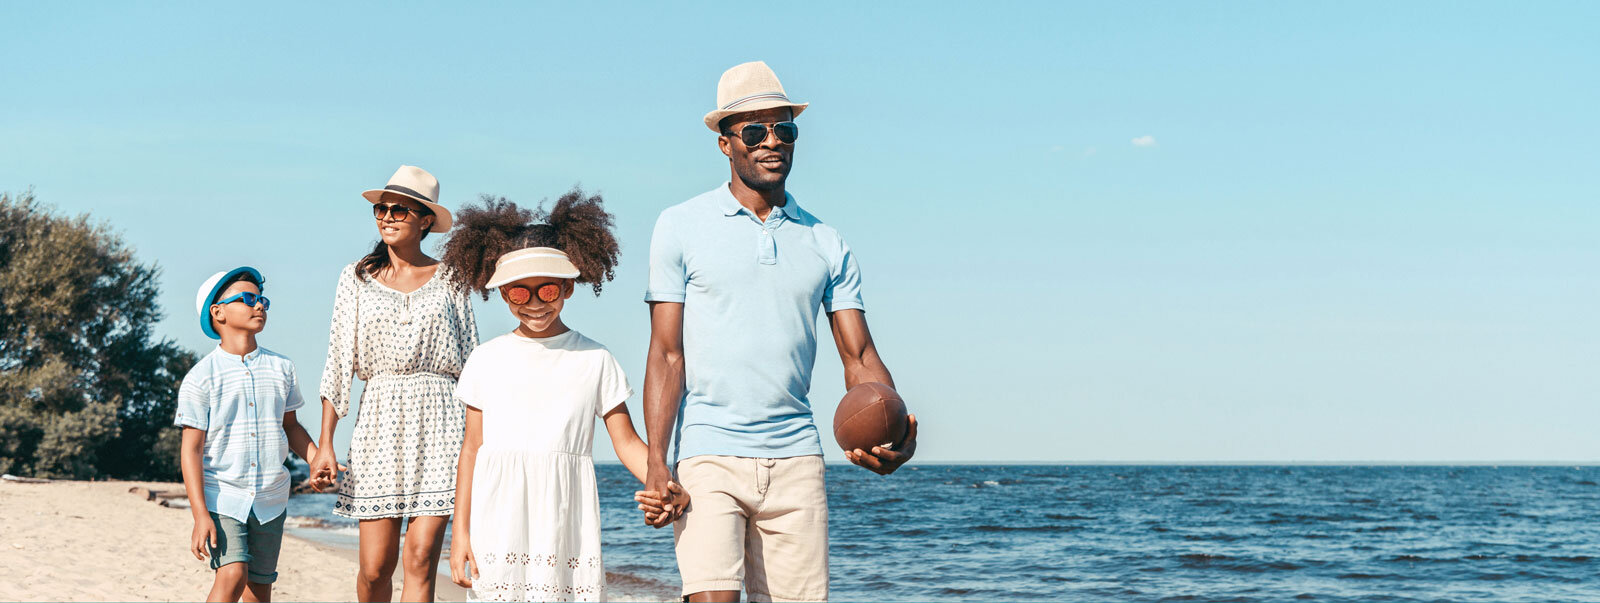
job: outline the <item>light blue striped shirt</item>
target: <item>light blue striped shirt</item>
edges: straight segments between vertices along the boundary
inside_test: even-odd
[[[204,493],[208,510],[246,523],[252,510],[260,522],[271,521],[286,510],[291,479],[284,463],[290,450],[282,423],[284,414],[304,406],[294,366],[288,358],[261,347],[242,357],[225,352],[219,346],[196,363],[184,378],[180,387],[175,424],[207,431],[203,451]]]

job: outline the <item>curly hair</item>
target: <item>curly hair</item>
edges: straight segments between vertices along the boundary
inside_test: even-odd
[[[445,244],[442,260],[462,286],[478,292],[487,300],[489,295],[487,284],[494,272],[496,261],[503,254],[529,247],[552,247],[565,252],[581,273],[576,282],[591,285],[595,294],[600,295],[603,283],[613,279],[620,254],[620,245],[613,232],[614,217],[604,209],[600,195],[586,195],[576,187],[558,199],[550,210],[523,208],[502,197],[482,195],[479,204],[466,206],[455,213],[455,223]]]

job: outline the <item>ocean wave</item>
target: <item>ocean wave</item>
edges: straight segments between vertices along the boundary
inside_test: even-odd
[[[297,529],[316,530],[345,534],[359,534],[359,527],[352,522],[309,516],[287,516],[284,522],[284,527]]]
[[[1413,564],[1418,563],[1439,563],[1444,564],[1455,563],[1459,563],[1463,560],[1459,558],[1437,558],[1406,554],[1388,557],[1384,562]]]
[[[990,525],[980,525],[972,528],[973,530],[981,532],[1069,532],[1076,531],[1084,529],[1080,526],[1045,525],[1037,526],[1012,526]]]
[[[1271,561],[1217,554],[1193,553],[1178,556],[1180,563],[1184,568],[1233,571],[1248,573],[1262,573],[1272,571],[1293,571],[1305,569],[1308,565],[1281,560]]]
[[[1098,517],[1077,515],[1065,515],[1052,513],[1048,513],[1044,515],[1045,518],[1060,521],[1093,521],[1098,519]]]
[[[1404,575],[1387,573],[1376,574],[1372,573],[1352,572],[1354,573],[1347,573],[1336,576],[1337,579],[1346,580],[1406,580],[1410,578]]]
[[[1326,515],[1296,514],[1292,515],[1274,512],[1270,514],[1269,519],[1256,522],[1265,525],[1281,525],[1325,523],[1364,522],[1373,522],[1382,520],[1380,518],[1357,514],[1334,514]]]

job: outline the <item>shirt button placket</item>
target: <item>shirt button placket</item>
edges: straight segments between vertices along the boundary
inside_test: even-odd
[[[258,466],[260,458],[260,449],[257,444],[256,431],[259,427],[259,408],[255,404],[257,391],[253,373],[247,363],[245,371],[249,380],[249,387],[246,388],[246,392],[251,422],[250,445],[252,453],[252,461],[251,466],[252,470],[251,489],[252,495],[258,490],[261,482]]]
[[[758,262],[764,265],[773,265],[777,264],[775,241],[773,233],[781,223],[782,217],[782,209],[773,208],[769,214],[767,222],[761,223],[761,231],[757,240]]]

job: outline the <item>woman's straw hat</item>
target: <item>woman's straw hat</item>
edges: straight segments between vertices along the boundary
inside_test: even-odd
[[[485,288],[496,288],[525,278],[541,276],[568,279],[578,278],[582,272],[571,262],[567,254],[558,249],[547,247],[535,247],[522,249],[501,255],[496,262],[496,268]]]
[[[448,209],[438,203],[439,193],[439,184],[436,178],[428,172],[418,167],[403,164],[392,177],[384,188],[364,191],[361,195],[375,205],[385,197],[402,197],[420,202],[435,214],[435,220],[429,232],[447,232],[452,224],[452,216]]]
[[[717,109],[707,114],[704,119],[707,127],[720,133],[718,123],[729,115],[779,107],[791,107],[794,116],[798,116],[809,104],[791,102],[786,95],[776,75],[764,62],[758,61],[737,65],[724,72],[719,81],[717,91]]]

